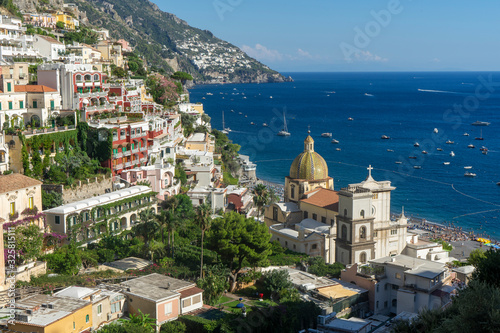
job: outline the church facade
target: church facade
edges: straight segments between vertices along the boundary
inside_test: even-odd
[[[271,239],[279,241],[282,246],[293,251],[305,253],[312,256],[322,256],[327,263],[341,262],[346,265],[357,263],[364,263],[377,258],[400,254],[406,245],[407,219],[403,216],[396,220],[391,220],[390,209],[391,192],[395,189],[388,181],[377,181],[372,178],[370,165],[368,177],[362,183],[350,184],[338,191],[334,190],[333,178],[328,175],[328,168],[324,159],[314,151],[314,141],[309,134],[304,142],[304,151],[296,157],[291,166],[289,175],[285,179],[285,193],[284,202],[271,205],[265,208],[264,220],[272,235]]]

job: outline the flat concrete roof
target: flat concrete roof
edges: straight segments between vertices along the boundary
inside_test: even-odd
[[[154,263],[145,259],[134,257],[129,257],[127,258],[126,258],[109,263],[106,263],[105,265],[119,270],[124,271],[131,269],[142,269]]]
[[[127,288],[123,293],[135,295],[157,302],[180,295],[180,291],[187,288],[195,286],[195,284],[190,282],[185,281],[159,274],[154,273],[146,276],[139,277],[128,281],[122,282],[121,285]]]

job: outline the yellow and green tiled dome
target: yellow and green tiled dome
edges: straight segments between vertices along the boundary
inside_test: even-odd
[[[304,151],[296,157],[291,166],[290,171],[290,178],[295,179],[317,180],[324,179],[328,178],[328,168],[326,163],[324,159],[319,154],[314,151],[314,141],[310,135],[308,135],[304,142]]]

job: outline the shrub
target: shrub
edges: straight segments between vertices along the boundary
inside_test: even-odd
[[[163,333],[183,333],[187,331],[187,329],[186,324],[178,320],[174,321],[171,321],[166,323],[162,325],[161,326],[160,332]]]

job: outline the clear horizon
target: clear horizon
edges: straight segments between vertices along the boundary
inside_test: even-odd
[[[224,0],[177,2],[161,0],[151,0],[162,10],[173,14],[194,27],[210,31],[217,37],[239,47],[248,54],[272,68],[281,72],[375,72],[452,71],[499,71],[500,45],[499,25],[497,17],[500,7],[500,3],[484,2],[471,3],[463,1],[444,0],[437,3],[427,0],[417,1],[405,0],[375,0],[368,2],[335,2],[321,1],[307,5],[297,0],[268,2],[261,1]]]

